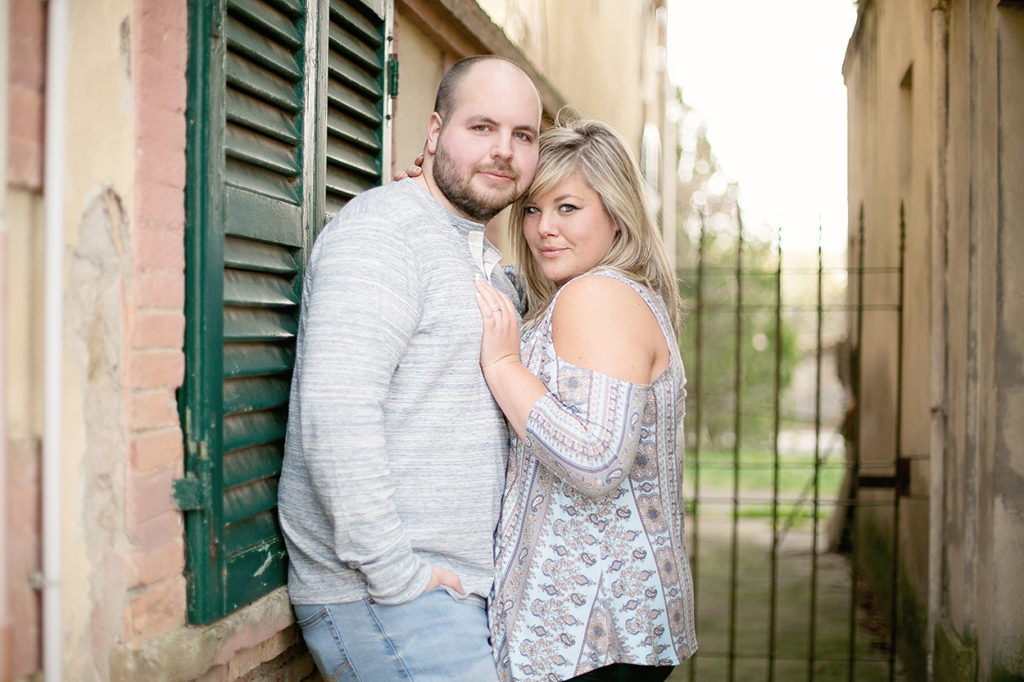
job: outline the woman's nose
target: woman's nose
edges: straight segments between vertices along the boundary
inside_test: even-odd
[[[557,233],[555,222],[546,212],[541,212],[538,218],[538,231],[541,235],[550,236]]]

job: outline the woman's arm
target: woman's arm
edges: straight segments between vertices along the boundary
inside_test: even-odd
[[[514,429],[546,465],[573,486],[590,495],[602,495],[615,488],[627,474],[636,453],[640,417],[647,398],[647,386],[668,364],[668,349],[658,323],[648,305],[627,285],[607,277],[588,277],[571,282],[559,296],[553,316],[554,347],[559,356],[574,366],[560,371],[559,384],[549,389],[520,363],[517,346],[514,351],[510,340],[519,327],[504,319],[505,311],[498,312],[499,301],[482,287],[480,299],[485,328],[482,355],[485,379]]]
[[[477,284],[477,302],[483,318],[483,339],[481,349],[481,367],[489,388],[510,425],[521,438],[526,439],[526,421],[535,402],[549,391],[547,387],[522,364],[520,358],[520,330],[517,312],[508,297],[479,278]]]

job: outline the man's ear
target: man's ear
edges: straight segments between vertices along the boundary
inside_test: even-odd
[[[441,117],[437,112],[433,112],[428,121],[425,149],[428,154],[432,155],[436,153],[437,143],[443,123]]]

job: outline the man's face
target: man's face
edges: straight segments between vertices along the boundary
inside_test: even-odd
[[[436,114],[432,117],[428,147],[434,142],[432,176],[435,183],[456,213],[478,222],[486,222],[525,192],[533,178],[537,166],[538,148],[539,103],[534,89],[524,73],[502,62],[483,62],[475,66],[464,78],[459,87],[455,105],[444,122]]]

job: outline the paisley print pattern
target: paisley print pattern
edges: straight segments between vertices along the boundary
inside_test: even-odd
[[[655,312],[672,353],[670,366],[650,385],[631,384],[570,364],[554,354],[550,306],[547,315],[523,335],[523,363],[546,384],[551,392],[539,400],[528,418],[526,441],[513,436],[496,546],[497,579],[488,610],[500,679],[526,682],[563,680],[614,662],[674,666],[696,651],[691,577],[684,538],[681,485],[685,374],[666,311],[659,296],[617,273],[602,271],[584,276],[611,276],[633,287]]]

